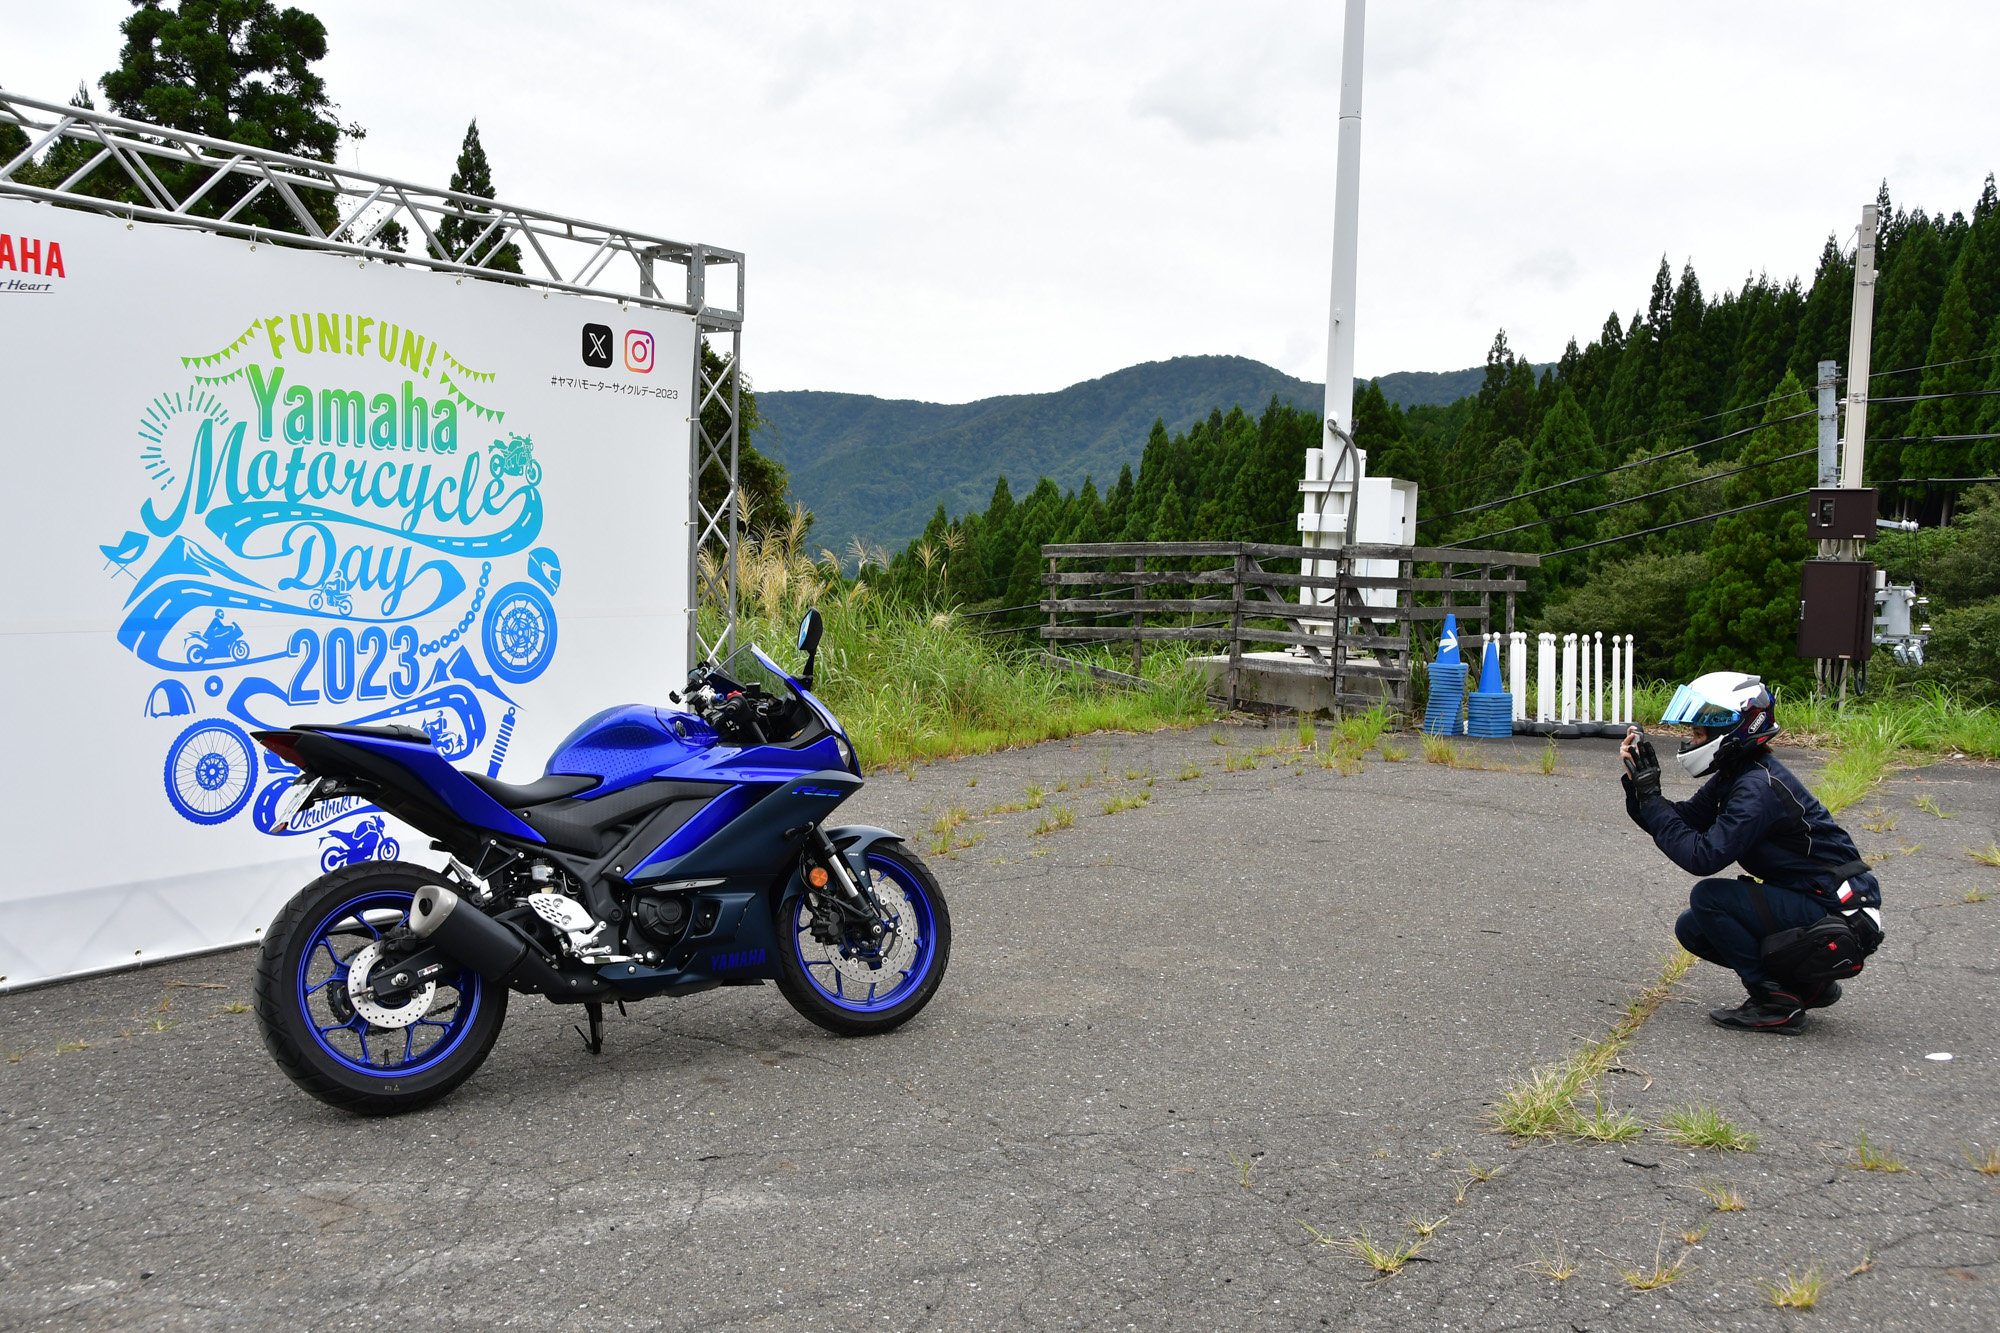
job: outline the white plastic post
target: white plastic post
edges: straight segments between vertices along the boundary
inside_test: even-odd
[[[1573,632],[1563,636],[1562,657],[1561,708],[1559,716],[1560,721],[1567,723],[1575,720],[1577,653],[1577,636]]]
[[[1526,632],[1516,631],[1509,634],[1509,646],[1510,688],[1513,698],[1513,716],[1516,721],[1527,720],[1526,663]]]
[[[1609,715],[1604,711],[1604,666],[1603,633],[1599,631],[1594,634],[1593,647],[1592,696],[1591,720],[1597,722],[1605,721]]]
[[[1633,671],[1634,637],[1629,633],[1625,638],[1625,670],[1624,687],[1626,711],[1623,721],[1629,725],[1634,721],[1636,715],[1633,694]]]
[[[1556,691],[1556,673],[1554,648],[1555,635],[1542,631],[1537,638],[1537,663],[1536,720],[1545,722],[1553,720]]]
[[[1614,633],[1610,639],[1609,676],[1609,701],[1606,720],[1615,723],[1621,721],[1623,716],[1620,703],[1620,653],[1621,645],[1620,636]]]

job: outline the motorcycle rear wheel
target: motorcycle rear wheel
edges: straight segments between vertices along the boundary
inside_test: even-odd
[[[867,852],[866,862],[879,896],[895,917],[896,937],[883,952],[879,970],[815,940],[811,932],[811,911],[802,896],[788,901],[777,923],[780,991],[801,1015],[825,1029],[843,1036],[875,1035],[901,1026],[925,1007],[937,991],[948,962],[951,938],[950,914],[938,880],[915,852],[900,844],[878,843]]]
[[[362,862],[325,874],[294,895],[265,933],[255,970],[255,1012],[264,1043],[281,1070],[304,1091],[327,1104],[361,1115],[390,1115],[418,1109],[449,1094],[472,1075],[489,1054],[504,1021],[509,992],[468,969],[442,972],[425,994],[383,1011],[397,1027],[371,1023],[347,992],[350,963],[407,918],[412,897],[425,884],[447,884],[445,877],[423,866],[396,862]]]

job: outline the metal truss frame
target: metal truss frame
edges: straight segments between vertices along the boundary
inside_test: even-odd
[[[33,99],[0,88],[0,123],[24,131],[30,146],[0,166],[0,195],[270,243],[501,281],[509,284],[691,315],[698,326],[694,396],[690,411],[689,648],[691,659],[733,650],[736,638],[741,328],[743,320],[744,256],[741,252],[674,240],[80,108]],[[27,183],[17,175],[64,139],[95,148],[81,167],[53,186]],[[280,200],[298,229],[279,231],[237,220],[251,201]],[[728,480],[725,498],[713,512],[700,504],[700,478],[708,466],[720,467]],[[711,596],[724,614],[713,643],[699,632],[701,596]],[[490,265],[511,243],[522,255],[524,273],[499,275]],[[386,249],[383,232],[393,223],[421,245],[408,253]],[[233,178],[250,183],[240,198],[222,210],[218,188]],[[325,228],[306,205],[308,199],[331,201],[334,226]],[[667,264],[681,270],[677,300],[660,283]],[[720,371],[711,377],[701,362],[704,342],[721,358]],[[454,252],[440,234],[445,222],[469,239]],[[711,407],[726,415],[712,439],[701,418]],[[155,165],[187,181],[177,197]],[[733,305],[713,305],[710,293],[733,297]],[[109,186],[122,198],[86,193]]]

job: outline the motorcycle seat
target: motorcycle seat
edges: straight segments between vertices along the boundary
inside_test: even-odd
[[[573,796],[600,785],[601,778],[585,775],[548,774],[526,785],[509,784],[474,772],[464,772],[464,776],[506,809],[519,810],[561,798]]]

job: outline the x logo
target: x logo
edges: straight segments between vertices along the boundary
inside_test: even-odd
[[[585,365],[599,368],[610,367],[613,358],[612,341],[612,331],[608,326],[593,323],[582,326],[582,359]]]

